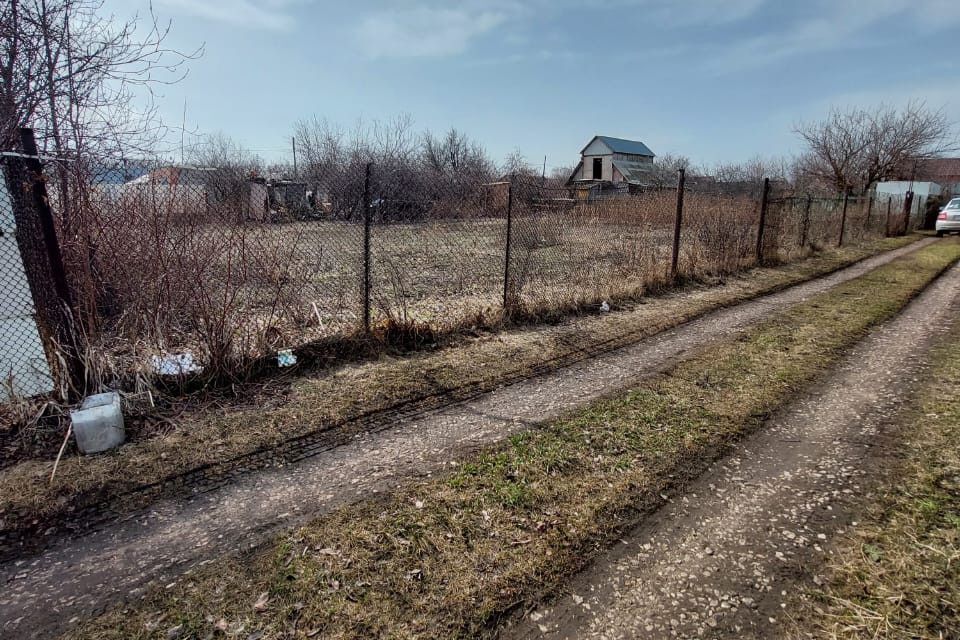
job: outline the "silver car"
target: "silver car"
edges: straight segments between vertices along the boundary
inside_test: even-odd
[[[936,236],[941,237],[946,233],[960,233],[960,198],[953,198],[947,204],[939,213],[936,223]]]

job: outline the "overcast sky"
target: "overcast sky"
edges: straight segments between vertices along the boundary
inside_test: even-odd
[[[153,0],[155,14],[174,23],[169,43],[186,50],[205,43],[205,53],[180,84],[158,89],[165,120],[179,123],[185,99],[188,127],[224,132],[270,160],[287,158],[292,123],[315,114],[348,127],[356,122],[410,113],[418,127],[441,131],[454,126],[481,142],[497,161],[518,148],[533,164],[568,165],[576,163],[580,149],[595,133],[642,140],[657,153],[681,153],[700,163],[744,160],[752,156],[790,154],[798,149],[791,128],[798,120],[820,117],[830,105],[900,103],[916,97],[960,120],[960,78],[956,40],[960,19],[959,0],[683,0],[477,0],[438,2],[432,0],[327,2],[318,0]],[[108,0],[107,10],[124,19],[149,0]]]

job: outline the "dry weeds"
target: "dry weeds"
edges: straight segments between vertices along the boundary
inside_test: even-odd
[[[363,226],[354,222],[318,220],[265,223],[244,218],[238,191],[218,206],[206,204],[190,189],[175,195],[168,187],[138,191],[93,190],[78,234],[71,234],[63,250],[81,304],[90,387],[153,376],[145,363],[158,352],[190,350],[206,368],[206,373],[231,378],[241,377],[256,359],[331,336],[348,336],[359,330],[363,313]],[[668,281],[676,193],[663,191],[593,203],[577,203],[560,210],[537,208],[530,198],[516,197],[509,288],[514,304],[531,315],[608,302],[620,302],[661,289]],[[373,225],[371,236],[371,301],[374,322],[421,323],[440,333],[486,323],[500,315],[504,286],[506,225],[505,204],[489,193],[479,202],[458,202],[431,213],[435,218]],[[754,198],[687,192],[679,272],[686,281],[730,274],[754,265],[759,204]],[[767,254],[772,263],[809,254],[809,246],[797,248],[796,230],[772,215]],[[831,229],[839,214],[832,210],[819,214],[814,226]]]

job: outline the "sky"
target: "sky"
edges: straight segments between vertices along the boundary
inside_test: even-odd
[[[188,130],[223,132],[269,161],[289,160],[291,131],[296,120],[318,116],[349,129],[359,121],[384,120],[408,113],[419,129],[441,132],[454,127],[481,143],[496,161],[518,149],[530,163],[550,167],[575,165],[582,147],[596,134],[642,140],[657,154],[680,153],[703,165],[793,154],[801,149],[793,126],[822,117],[832,106],[899,105],[916,98],[960,121],[960,65],[955,42],[960,22],[960,0],[588,0],[340,1],[304,0],[153,0],[154,14],[173,23],[167,45],[184,50],[205,49],[181,82],[155,89],[166,123],[180,125],[185,110]],[[149,0],[108,0],[105,9],[117,21],[149,12]]]

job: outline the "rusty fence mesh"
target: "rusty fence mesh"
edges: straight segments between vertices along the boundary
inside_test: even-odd
[[[244,167],[179,166],[163,161],[99,163],[47,161],[43,177],[72,298],[75,327],[81,335],[86,388],[137,384],[162,374],[203,371],[235,376],[255,361],[267,361],[281,351],[364,333],[413,328],[430,334],[496,322],[506,315],[540,315],[632,298],[669,285],[678,196],[677,187],[610,189],[588,184],[569,185],[534,175],[495,176],[434,173],[402,164],[350,162],[267,176]],[[677,276],[695,280],[733,273],[756,265],[763,194],[762,181],[731,185],[700,178],[688,180],[684,189]],[[843,201],[774,191],[769,194],[761,252],[764,261],[792,260],[839,242]],[[902,221],[903,202],[851,197],[846,204],[845,244],[883,236],[892,222]],[[0,273],[0,302],[27,318],[33,312],[24,304],[44,298],[40,290],[29,296],[8,282],[11,270]],[[41,263],[29,233],[16,232],[25,264]],[[6,329],[0,338],[3,354],[13,354],[26,339]],[[16,249],[8,237],[15,227],[4,218],[3,255]],[[0,192],[0,202],[11,212],[19,206],[8,190]],[[20,180],[13,167],[5,166],[5,186]],[[26,355],[6,358],[3,363],[31,361]]]
[[[56,303],[38,283],[49,281],[51,277],[41,233],[26,187],[29,183],[23,165],[10,157],[0,157],[0,402],[13,398],[49,392],[53,389],[53,381],[43,339],[53,340],[48,326],[49,312],[56,311]]]

